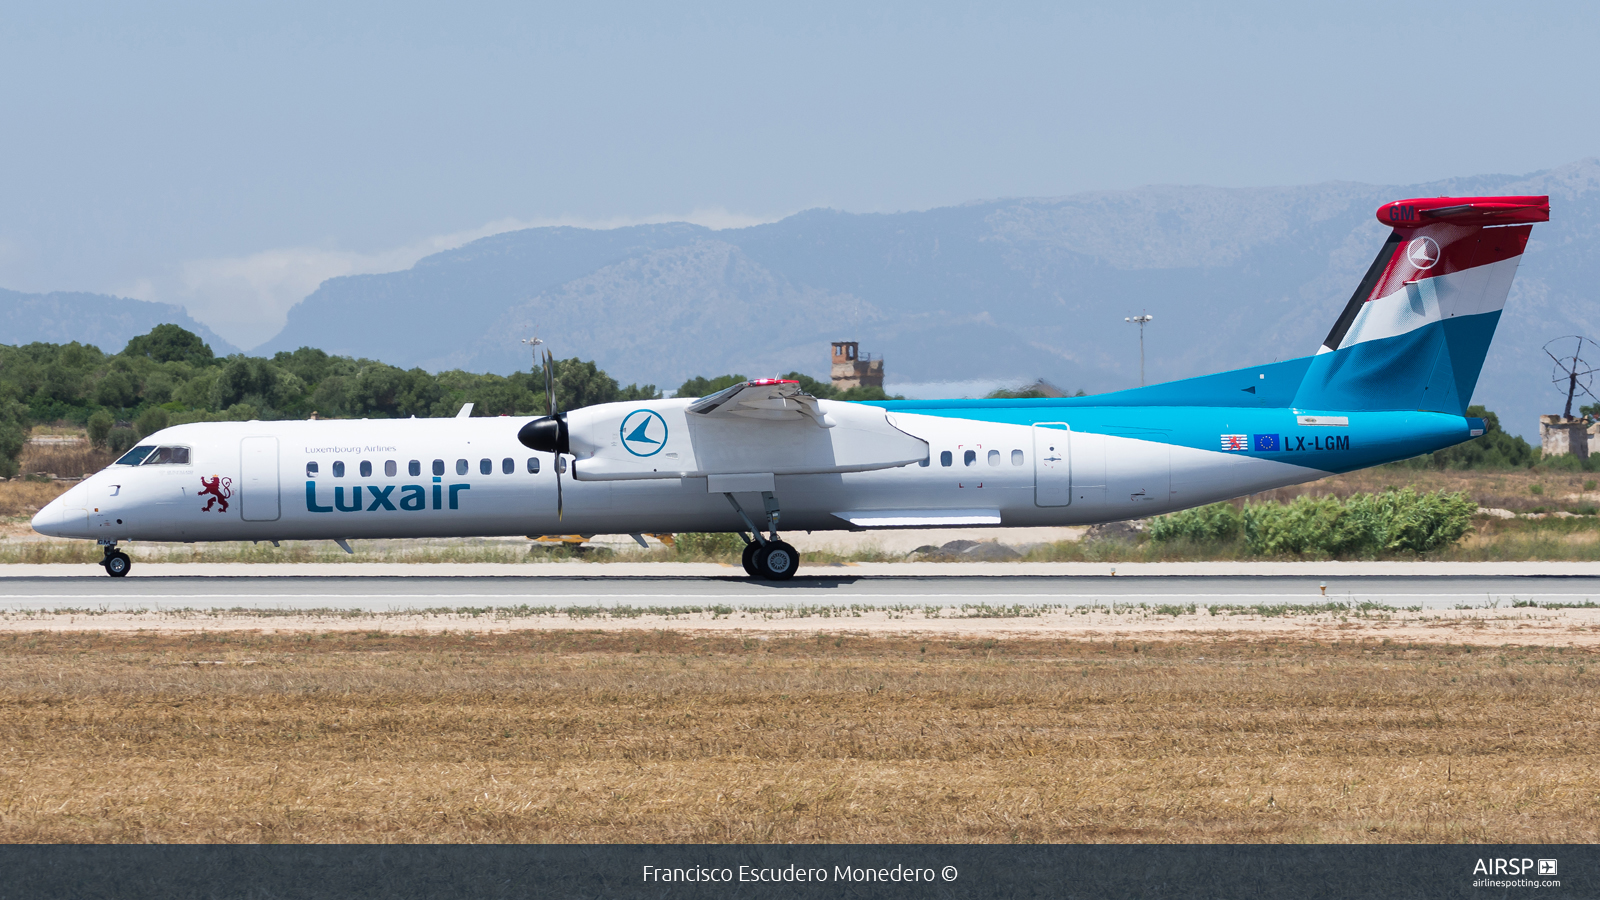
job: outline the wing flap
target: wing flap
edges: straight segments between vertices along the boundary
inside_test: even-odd
[[[822,412],[816,398],[802,391],[798,381],[778,379],[760,379],[741,383],[696,401],[687,408],[686,413],[701,416],[742,416],[750,418],[779,420],[806,418],[823,428],[832,428],[835,423]]]

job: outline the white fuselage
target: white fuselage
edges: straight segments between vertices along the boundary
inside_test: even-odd
[[[109,541],[210,541],[716,531],[744,530],[744,522],[706,476],[584,481],[582,457],[562,459],[564,514],[557,518],[555,455],[530,451],[516,439],[524,418],[288,421],[192,424],[165,429],[140,444],[188,448],[187,464],[112,465],[72,488],[35,516],[34,527],[44,534]],[[1060,426],[1006,424],[896,412],[889,418],[895,428],[927,444],[925,461],[868,471],[770,476],[783,530],[970,525],[1036,526],[1086,524],[1152,515],[1324,476],[1318,469],[1120,436],[1071,432]],[[734,494],[748,509],[762,510],[759,494]]]

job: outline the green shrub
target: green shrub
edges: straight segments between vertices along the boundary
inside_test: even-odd
[[[133,423],[136,434],[141,440],[154,433],[169,427],[170,415],[168,411],[159,407],[149,407]]]
[[[10,477],[18,474],[20,454],[27,440],[29,430],[28,409],[15,401],[0,402],[0,475]]]
[[[132,428],[120,427],[111,430],[108,435],[107,445],[112,452],[119,456],[134,446],[137,442],[138,436]]]
[[[1389,553],[1424,554],[1448,546],[1467,534],[1477,505],[1464,493],[1441,492],[1419,494],[1411,489],[1354,496],[1343,502],[1335,498],[1300,497],[1287,504],[1251,504],[1240,511],[1227,504],[1216,504],[1157,518],[1150,524],[1149,539],[1159,543],[1231,541],[1242,535],[1247,554],[1259,556],[1372,556]]]
[[[1342,504],[1335,498],[1315,498],[1302,495],[1289,504],[1247,505],[1243,512],[1244,525],[1243,531],[1248,551],[1256,555],[1300,555],[1308,553],[1335,555],[1351,552],[1356,541],[1349,528]]]
[[[115,424],[114,418],[106,411],[102,409],[90,415],[87,421],[87,430],[89,439],[92,446],[98,448],[107,446],[107,439]]]
[[[721,559],[731,556],[736,558],[742,553],[745,543],[737,533],[679,533],[674,536],[674,546],[678,556],[687,559]]]
[[[1231,541],[1238,537],[1243,527],[1243,516],[1232,504],[1224,502],[1209,505],[1155,518],[1150,524],[1148,535],[1151,540],[1166,543],[1187,539],[1194,542]]]
[[[1409,488],[1403,491],[1352,496],[1345,504],[1346,515],[1354,521],[1354,532],[1361,535],[1361,552],[1387,552],[1426,553],[1452,544],[1467,533],[1477,506],[1464,492],[1431,492],[1419,495]]]

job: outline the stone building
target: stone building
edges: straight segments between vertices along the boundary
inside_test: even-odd
[[[882,388],[884,381],[883,359],[860,354],[858,342],[850,341],[832,342],[831,382],[833,386],[841,391],[860,386],[868,386]]]
[[[1585,418],[1569,418],[1558,415],[1542,415],[1540,419],[1541,455],[1545,457],[1573,454],[1580,459],[1587,459],[1592,440],[1600,436],[1600,424],[1590,424]]]

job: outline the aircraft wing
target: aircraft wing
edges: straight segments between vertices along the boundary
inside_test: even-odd
[[[768,379],[744,382],[707,397],[606,404],[571,411],[566,415],[575,480],[588,481],[724,476],[765,476],[858,472],[917,463],[928,459],[927,442],[898,428],[883,408],[864,404],[819,400],[801,391],[798,382]]]
[[[744,382],[698,400],[687,407],[687,414],[702,416],[741,416],[754,419],[787,420],[806,418],[823,428],[832,428],[836,423],[821,411],[817,398],[803,392],[798,381],[775,379],[761,379]]]

